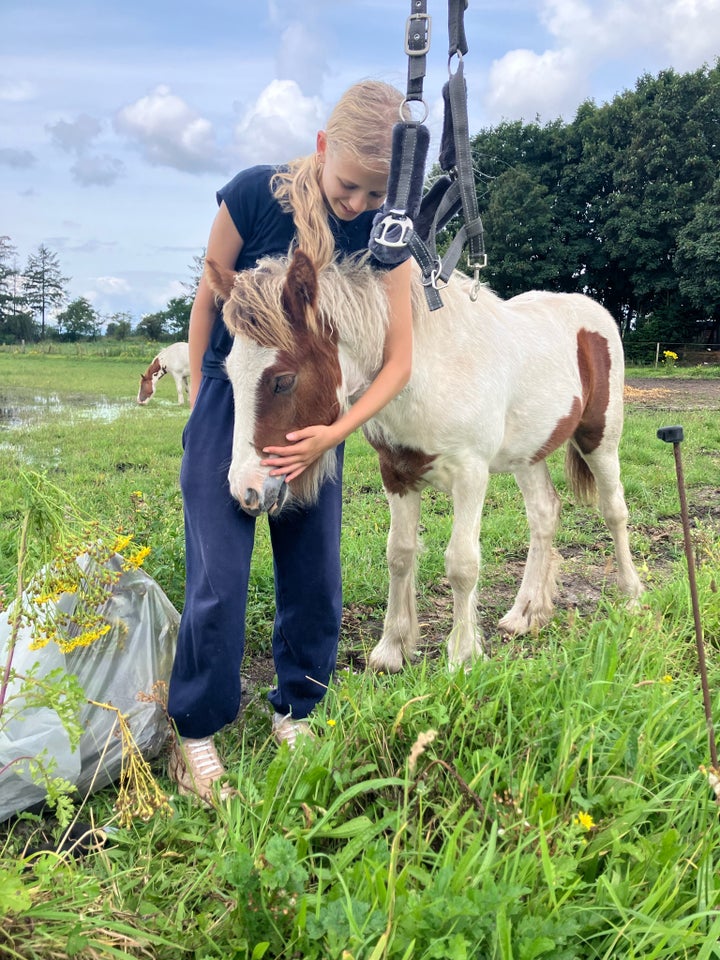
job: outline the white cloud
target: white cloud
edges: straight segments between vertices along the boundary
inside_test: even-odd
[[[296,82],[288,80],[273,80],[262,92],[253,106],[247,110],[235,131],[235,138],[242,161],[247,164],[283,162],[314,151],[316,132],[323,127],[324,116],[323,104],[319,97],[305,97]]]
[[[25,102],[33,99],[36,95],[36,90],[34,85],[28,81],[16,80],[0,77],[0,101],[15,102]]]
[[[293,80],[301,84],[304,91],[316,94],[321,91],[323,78],[326,71],[325,52],[325,44],[322,37],[322,32],[316,29],[310,29],[307,25],[294,21],[286,28],[281,37],[280,46],[276,60],[276,77],[280,80]]]
[[[611,0],[607,4],[593,0],[544,0],[537,15],[554,43],[546,50],[514,49],[492,63],[489,73],[488,92],[483,100],[490,123],[505,118],[522,118],[529,122],[539,115],[544,122],[562,116],[569,120],[581,101],[591,95],[595,71],[631,57],[637,65],[635,77],[671,66],[679,72],[696,69],[704,62],[713,64],[720,49],[720,0]]]
[[[489,76],[490,91],[485,100],[487,110],[494,120],[505,118],[522,118],[527,122],[532,122],[538,114],[545,120],[554,118],[575,106],[583,95],[586,79],[575,57],[566,51],[546,51],[542,54],[537,54],[530,50],[514,50],[492,64]]]
[[[116,130],[130,139],[141,151],[146,160],[153,165],[171,167],[182,171],[194,173],[216,170],[222,166],[212,124],[201,116],[165,85],[159,85],[148,95],[121,109],[117,114],[114,121]]]
[[[129,284],[125,279],[111,276],[102,276],[96,278],[95,283],[99,291],[104,294],[116,295],[127,292],[131,289]]]

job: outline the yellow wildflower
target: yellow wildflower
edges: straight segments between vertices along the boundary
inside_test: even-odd
[[[581,826],[586,830],[591,830],[595,825],[594,821],[591,815],[581,810],[574,819],[573,822],[576,825]]]
[[[121,553],[130,543],[133,539],[133,535],[119,536],[116,541],[113,547],[113,552]]]
[[[332,718],[327,720],[327,724],[329,727],[333,727],[336,725],[336,721]]]
[[[123,569],[125,570],[136,569],[140,567],[151,551],[151,547],[147,546],[141,548],[134,554],[127,558],[123,564]]]
[[[667,674],[663,676],[662,681],[664,683],[672,683],[673,679],[671,675]]]

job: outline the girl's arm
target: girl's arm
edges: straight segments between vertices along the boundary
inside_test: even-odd
[[[202,359],[207,348],[217,312],[217,307],[215,297],[203,273],[196,292],[191,311],[189,331],[190,387],[189,401],[191,408],[194,404],[201,378]],[[207,257],[230,269],[234,269],[239,254],[243,245],[243,241],[234,224],[224,201],[220,207],[211,228],[206,253]]]
[[[383,366],[365,392],[336,422],[328,426],[320,425],[309,426],[286,434],[291,446],[265,448],[264,452],[273,458],[262,461],[264,465],[272,465],[271,475],[284,475],[287,482],[293,480],[308,466],[328,450],[334,448],[379,411],[399,393],[409,381],[412,367],[412,344],[413,340],[410,283],[412,258],[385,274],[384,281],[386,285],[389,305],[389,323],[385,341]]]

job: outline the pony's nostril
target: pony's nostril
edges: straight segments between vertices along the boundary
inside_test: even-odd
[[[248,488],[245,492],[244,498],[243,498],[245,506],[250,509],[257,509],[259,505],[259,495],[254,489]]]

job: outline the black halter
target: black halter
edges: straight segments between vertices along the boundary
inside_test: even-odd
[[[430,21],[426,0],[411,0],[411,13],[406,22],[405,51],[408,57],[407,94],[401,109],[401,118],[410,102],[419,101],[426,109],[421,121],[403,120],[394,126],[391,165],[386,201],[374,220],[369,247],[378,260],[389,265],[401,262],[408,248],[420,266],[428,304],[431,310],[441,307],[440,284],[445,285],[456,266],[464,245],[468,244],[468,265],[478,283],[479,270],[486,266],[482,224],[478,210],[470,147],[467,111],[467,92],[463,68],[463,57],[468,51],[464,28],[464,13],[469,0],[448,0],[449,80],[443,87],[444,117],[439,159],[443,174],[423,198],[424,173],[430,134],[424,124],[428,111],[423,99],[423,85],[430,42]],[[442,259],[437,254],[436,233],[462,209],[465,221]],[[456,72],[449,70],[454,55],[459,58]]]

